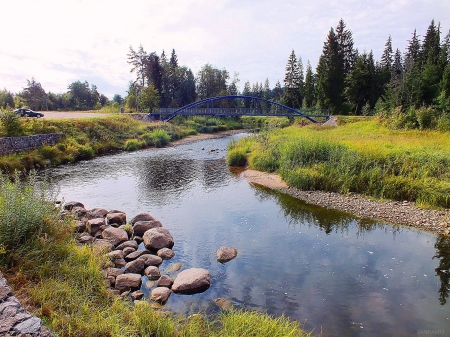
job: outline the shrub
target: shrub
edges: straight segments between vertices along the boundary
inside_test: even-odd
[[[4,134],[9,137],[18,136],[20,136],[24,134],[24,130],[21,119],[19,115],[11,111],[7,111],[3,110],[1,111],[0,112],[0,122],[3,127],[4,131]]]
[[[437,122],[437,128],[438,130],[443,132],[450,131],[450,114],[442,114],[439,118]]]
[[[127,151],[134,151],[140,148],[141,147],[141,143],[137,140],[135,139],[130,139],[125,142],[124,149]]]
[[[247,158],[245,150],[241,148],[236,148],[229,151],[228,152],[227,157],[227,161],[228,165],[233,166],[245,166],[247,162]]]
[[[153,141],[155,146],[157,147],[161,147],[165,145],[170,142],[170,137],[168,133],[164,130],[160,129],[157,129],[152,132]]]

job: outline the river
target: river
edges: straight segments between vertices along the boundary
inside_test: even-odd
[[[92,160],[45,170],[39,174],[51,179],[58,186],[62,200],[83,202],[88,210],[97,207],[123,210],[130,219],[140,212],[148,212],[161,222],[174,235],[176,256],[172,260],[164,262],[160,268],[162,272],[172,263],[182,263],[182,269],[199,266],[211,272],[211,287],[203,293],[194,295],[172,295],[165,307],[176,312],[187,314],[200,311],[210,314],[219,311],[213,300],[219,297],[227,298],[237,307],[264,311],[274,315],[284,314],[300,322],[305,329],[324,336],[410,336],[419,334],[450,335],[450,308],[447,302],[450,277],[450,239],[408,228],[394,226],[307,204],[290,196],[251,184],[228,167],[225,161],[226,147],[231,138],[227,137],[160,149],[150,149],[101,157]],[[216,261],[215,252],[221,246],[237,247],[238,257],[224,265]],[[150,284],[144,280],[143,291],[148,295]]]

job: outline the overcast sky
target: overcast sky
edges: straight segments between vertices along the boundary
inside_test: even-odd
[[[66,92],[68,84],[78,80],[97,85],[99,91],[111,98],[116,92],[124,96],[130,79],[135,79],[126,60],[130,45],[136,50],[141,43],[147,52],[156,52],[159,56],[164,49],[169,58],[171,50],[175,49],[180,65],[187,65],[196,74],[204,64],[209,63],[220,69],[225,68],[232,77],[234,72],[240,73],[238,86],[242,89],[245,82],[264,82],[267,77],[272,88],[278,79],[282,85],[286,63],[293,48],[302,59],[305,67],[308,59],[315,69],[330,27],[336,27],[341,17],[353,34],[355,45],[359,50],[373,50],[375,59],[379,60],[388,36],[392,36],[394,50],[398,47],[403,53],[414,29],[423,37],[432,19],[441,23],[442,37],[450,30],[450,0],[307,0],[181,0],[177,1],[133,0],[17,0],[3,2],[0,23],[2,35],[0,50],[0,87],[18,93],[27,85],[27,79],[35,78],[45,90],[57,93]]]

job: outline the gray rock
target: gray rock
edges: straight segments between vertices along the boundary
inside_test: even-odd
[[[165,228],[154,228],[146,231],[143,236],[143,240],[146,247],[151,250],[157,251],[163,248],[172,248],[174,244],[173,238],[169,231]]]
[[[109,241],[110,242],[115,246],[120,244],[128,240],[128,234],[123,230],[118,228],[110,227],[109,227],[102,231],[102,238]]]
[[[106,224],[104,218],[94,218],[96,219],[91,219],[86,222],[87,231],[92,234],[93,234],[97,233],[100,229],[101,226],[105,226]]]
[[[171,278],[167,275],[163,275],[157,280],[158,287],[164,287],[171,288],[174,282],[172,278]]]
[[[200,268],[192,268],[180,272],[176,278],[172,287],[173,292],[183,294],[192,294],[204,292],[206,290],[210,287],[210,274],[207,270]]]
[[[70,211],[75,207],[80,207],[84,208],[84,205],[80,202],[75,201],[71,201],[66,203],[65,202],[64,209]]]
[[[172,292],[169,288],[165,287],[157,287],[151,291],[151,295],[150,296],[151,300],[155,301],[162,304],[165,304],[170,296]]]
[[[163,259],[166,260],[173,258],[175,255],[174,251],[168,248],[163,248],[157,251],[157,255]]]
[[[155,266],[150,266],[146,268],[144,272],[147,277],[151,280],[156,280],[160,278],[161,276],[159,269]]]
[[[108,213],[106,216],[106,218],[109,224],[118,224],[120,225],[126,223],[126,214],[124,213]]]
[[[117,246],[117,249],[122,249],[122,250],[126,247],[131,247],[135,249],[136,250],[138,249],[138,245],[136,241],[132,240],[128,240],[130,241],[126,241]]]
[[[42,322],[39,318],[35,317],[31,317],[27,319],[14,326],[13,331],[16,331],[22,334],[31,334],[40,332],[42,324]]]
[[[134,235],[142,237],[145,232],[150,229],[155,228],[162,227],[162,225],[160,221],[154,220],[150,220],[152,221],[138,221],[133,225],[133,229]]]
[[[147,213],[141,213],[132,218],[130,222],[134,225],[136,222],[141,221],[154,221],[155,219],[154,217]]]
[[[224,263],[229,261],[233,259],[237,256],[237,251],[235,248],[229,247],[220,247],[217,251],[216,253],[217,261]]]
[[[136,251],[137,250],[132,247],[126,247],[123,249],[124,255],[125,256],[126,256]]]
[[[127,261],[131,261],[136,259],[143,255],[151,253],[146,249],[142,249],[144,250],[138,250],[127,255],[125,259]]]
[[[138,259],[130,262],[129,262],[125,265],[124,272],[127,273],[142,274],[145,268],[145,264],[143,260]]]
[[[121,292],[132,290],[138,290],[140,287],[142,280],[141,281],[141,276],[142,275],[138,274],[127,273],[127,274],[118,275],[116,278],[115,288]]]
[[[162,264],[162,259],[158,256],[151,254],[144,254],[139,257],[140,260],[141,258],[144,262],[146,267],[151,266],[158,266]]]

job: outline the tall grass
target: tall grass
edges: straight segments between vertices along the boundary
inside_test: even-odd
[[[408,130],[390,130],[372,120],[350,121],[336,128],[329,128],[310,126],[301,128],[294,126],[282,130],[278,130],[251,138],[251,143],[242,141],[232,150],[237,151],[240,146],[246,149],[250,167],[265,171],[278,171],[288,184],[307,190],[326,190],[344,193],[355,192],[379,198],[414,201],[425,206],[450,208],[450,139],[447,132]]]

